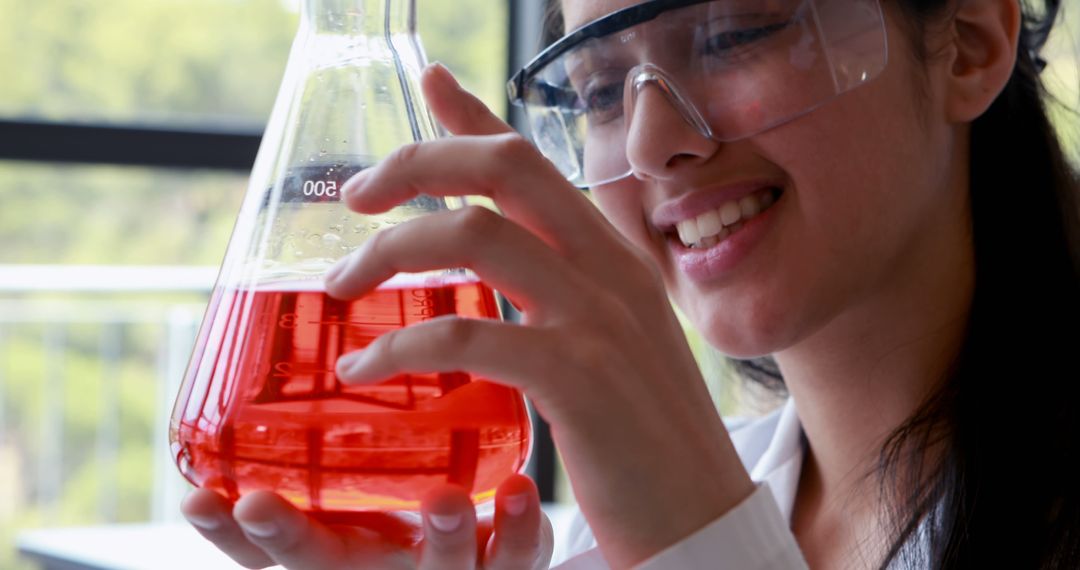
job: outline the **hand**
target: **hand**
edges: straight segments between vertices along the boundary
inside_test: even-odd
[[[274,493],[263,491],[246,494],[234,506],[218,494],[207,490],[197,490],[190,494],[182,506],[183,513],[201,534],[241,565],[250,568],[262,568],[278,564],[290,569],[307,570],[377,569],[382,570],[473,570],[482,566],[485,570],[538,570],[548,568],[553,544],[550,521],[541,513],[536,486],[526,477],[515,474],[497,488],[494,520],[477,521],[475,510],[466,491],[458,486],[446,485],[425,498],[422,509],[423,524],[399,514],[371,513],[362,526],[327,526],[312,519]],[[416,540],[422,532],[423,541]]]
[[[716,412],[668,299],[659,272],[651,261],[620,236],[593,205],[532,147],[455,82],[446,69],[435,65],[424,72],[423,90],[438,120],[458,137],[405,146],[376,166],[353,177],[342,189],[349,208],[365,214],[385,211],[420,194],[439,196],[482,195],[491,198],[506,216],[478,207],[436,213],[381,231],[327,273],[327,292],[340,299],[360,298],[397,273],[466,266],[513,301],[523,312],[523,324],[453,317],[437,318],[383,335],[363,350],[343,356],[336,365],[339,378],[348,383],[371,383],[400,374],[466,370],[525,391],[551,426],[583,511],[607,560],[621,568],[643,561],[725,513],[754,489]]]

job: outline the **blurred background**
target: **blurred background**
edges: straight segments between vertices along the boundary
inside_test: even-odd
[[[0,0],[0,443],[0,569],[31,569],[43,563],[19,556],[16,538],[29,530],[175,522],[185,488],[167,450],[167,420],[201,317],[244,192],[250,161],[274,99],[298,21],[296,0]],[[504,85],[508,76],[540,47],[541,0],[417,0],[421,35],[430,59],[443,62],[498,113],[507,114]],[[1078,107],[1077,34],[1080,30],[1080,8],[1068,5],[1069,26],[1060,27],[1044,57],[1050,62],[1045,77],[1061,100]],[[763,404],[741,384],[731,380],[721,358],[688,332],[721,410],[727,415],[759,414]],[[548,501],[570,501],[568,487],[560,479],[551,448],[533,454],[548,460],[539,476]],[[1073,157],[1080,157],[1080,121],[1061,107],[1054,110]]]

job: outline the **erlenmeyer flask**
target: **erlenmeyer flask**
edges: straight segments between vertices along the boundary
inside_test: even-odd
[[[271,489],[322,519],[348,522],[351,513],[370,510],[416,510],[425,491],[442,482],[454,482],[470,490],[476,503],[491,498],[502,479],[523,467],[529,451],[530,426],[521,392],[458,373],[401,376],[374,386],[342,386],[334,372],[337,356],[365,346],[385,332],[445,314],[499,319],[495,294],[466,269],[397,276],[370,295],[352,303],[331,299],[323,292],[323,272],[381,228],[448,207],[444,199],[423,196],[380,216],[356,216],[340,202],[340,187],[351,176],[403,144],[435,137],[437,129],[422,99],[418,81],[424,58],[415,33],[415,0],[304,0],[300,27],[240,213],[171,418],[171,448],[181,472],[193,484],[218,491],[232,499],[255,489]]]

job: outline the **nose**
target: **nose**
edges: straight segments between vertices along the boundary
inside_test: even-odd
[[[671,179],[681,171],[708,161],[719,149],[719,143],[712,138],[712,131],[691,102],[671,80],[657,70],[646,68],[629,75],[627,82],[625,106],[630,122],[627,128],[626,155],[634,176],[640,179]]]

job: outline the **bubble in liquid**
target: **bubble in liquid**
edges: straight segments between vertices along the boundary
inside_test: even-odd
[[[324,247],[331,248],[341,243],[341,237],[335,234],[329,234],[329,233],[322,236],[322,243]]]
[[[322,235],[317,233],[312,233],[307,236],[307,241],[313,244],[319,244],[322,239]]]
[[[343,231],[343,226],[338,224],[333,225],[329,226],[329,230],[332,232],[339,233]]]

